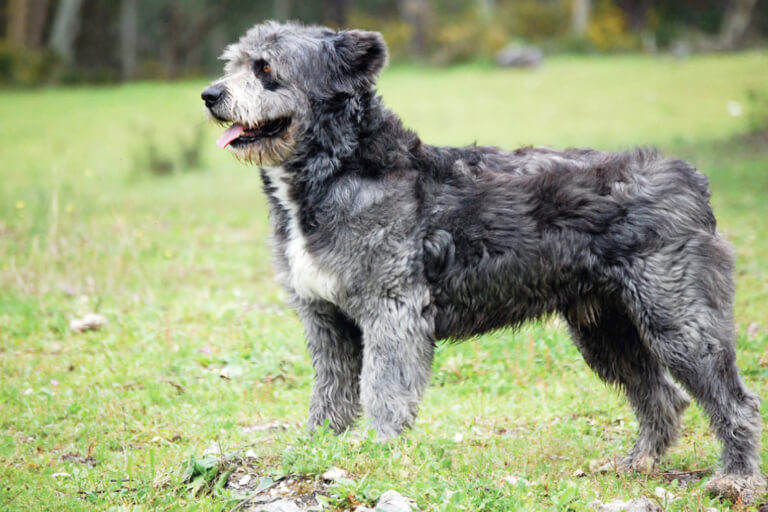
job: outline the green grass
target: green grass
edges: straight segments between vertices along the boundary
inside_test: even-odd
[[[216,440],[226,453],[255,450],[261,475],[316,474],[337,465],[353,475],[327,492],[338,507],[372,502],[389,487],[415,499],[423,510],[585,510],[589,501],[651,496],[659,485],[681,497],[668,510],[743,509],[707,499],[698,483],[682,489],[657,477],[589,474],[590,461],[621,454],[629,448],[637,425],[625,401],[589,372],[558,321],[533,323],[516,333],[498,332],[469,343],[438,347],[432,382],[414,429],[388,445],[375,444],[363,430],[344,436],[307,436],[303,429],[312,375],[299,321],[283,304],[283,294],[274,284],[266,240],[269,229],[257,169],[241,166],[213,144],[219,130],[203,122],[200,81],[174,84],[138,83],[115,88],[83,88],[0,92],[0,510],[98,509],[227,510],[238,502],[231,490],[194,494],[181,480],[185,463]],[[768,150],[725,140],[744,129],[745,119],[728,115],[728,100],[744,101],[747,90],[768,83],[768,56],[765,52],[675,60],[636,57],[552,59],[538,72],[503,71],[481,66],[426,71],[404,66],[386,71],[379,87],[387,102],[427,142],[444,144],[489,143],[511,148],[523,144],[559,146],[580,145],[611,149],[653,144],[689,159],[710,176],[720,226],[734,244],[738,258],[736,306],[740,365],[750,388],[768,395],[768,201]],[[662,469],[714,468],[719,448],[699,407],[686,412],[683,436],[664,461]],[[152,143],[171,156],[198,129],[205,130],[204,166],[199,170],[155,178],[142,170],[141,157]],[[76,335],[68,332],[68,319],[93,311],[104,313],[111,323],[101,331]],[[291,425],[287,430],[249,431],[246,427],[278,421]],[[95,466],[64,459],[70,454],[94,458]],[[505,476],[526,478],[528,485],[504,483]],[[588,471],[583,479],[572,475],[578,468]]]

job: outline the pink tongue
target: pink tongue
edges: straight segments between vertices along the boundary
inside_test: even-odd
[[[236,123],[229,127],[219,138],[216,143],[220,148],[224,148],[228,146],[231,142],[239,137],[244,131],[244,127],[240,124]]]

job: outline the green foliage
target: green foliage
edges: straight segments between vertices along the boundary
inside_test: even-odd
[[[603,52],[638,50],[640,46],[638,37],[634,34],[630,33],[625,15],[611,0],[595,0],[596,5],[587,30],[587,38],[596,49]]]
[[[499,6],[499,16],[504,24],[508,26],[510,33],[517,37],[521,37],[533,41],[540,41],[547,39],[558,38],[570,31],[570,2],[566,0],[552,0],[548,1],[528,0],[502,2]]]
[[[66,76],[67,67],[52,51],[43,50],[16,49],[7,44],[0,41],[0,86],[29,86],[55,82]]]
[[[304,428],[313,373],[299,320],[286,307],[269,259],[267,209],[257,168],[240,165],[213,144],[222,128],[205,124],[198,96],[206,84],[203,80],[177,83],[135,83],[124,86],[1,91],[0,102],[0,155],[0,508],[11,510],[231,510],[240,499],[222,482],[234,459],[198,456],[216,439],[225,454],[254,450],[254,484],[266,488],[288,474],[300,474],[310,484],[333,464],[350,474],[324,492],[329,509],[373,504],[389,488],[414,498],[423,511],[585,510],[590,502],[652,495],[659,486],[680,498],[667,504],[668,511],[714,509],[755,512],[755,508],[721,503],[703,495],[699,481],[682,488],[658,475],[604,475],[587,472],[590,461],[619,455],[631,447],[637,426],[627,402],[590,372],[558,319],[533,322],[517,332],[499,331],[462,344],[437,346],[432,381],[413,430],[388,444],[377,443],[364,427],[338,437],[324,431],[309,437]],[[728,114],[727,103],[750,89],[763,90],[768,78],[765,53],[695,56],[682,62],[638,55],[555,57],[535,73],[499,69],[477,64],[442,70],[399,65],[384,71],[379,88],[387,103],[426,143],[573,146],[619,149],[637,145],[660,144],[668,153],[691,160],[710,177],[719,229],[732,241],[737,257],[736,312],[739,362],[748,385],[762,396],[768,395],[768,201],[768,153],[763,146],[731,140],[744,128],[745,119]],[[699,407],[687,410],[681,439],[665,460],[661,469],[695,470],[715,467],[719,448]],[[167,152],[177,169],[165,180],[135,175],[134,153],[145,144],[150,131],[158,153]],[[202,172],[185,172],[181,151],[197,125],[203,134],[199,145]],[[68,321],[95,310],[110,319],[102,330],[77,334],[68,331]],[[763,437],[762,460],[768,460],[768,432]]]

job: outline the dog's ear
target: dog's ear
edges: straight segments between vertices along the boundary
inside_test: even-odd
[[[388,57],[387,47],[380,33],[371,31],[355,30],[344,30],[337,33],[334,38],[334,47],[347,73],[351,74],[362,86],[369,87],[373,85],[378,74],[387,63]]]

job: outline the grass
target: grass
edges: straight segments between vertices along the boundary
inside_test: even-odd
[[[416,500],[422,510],[586,510],[590,501],[652,496],[659,486],[680,498],[664,505],[670,510],[748,510],[743,506],[709,500],[696,481],[685,489],[658,476],[590,474],[589,463],[630,448],[637,425],[626,402],[589,372],[557,320],[532,323],[517,333],[501,331],[462,345],[438,347],[432,381],[414,429],[392,443],[380,446],[364,430],[338,437],[322,434],[309,438],[303,429],[312,375],[299,321],[283,304],[283,294],[274,284],[267,246],[267,214],[256,169],[241,166],[213,145],[218,129],[204,124],[199,97],[203,81],[172,84],[141,83],[112,88],[82,88],[0,92],[0,457],[0,510],[89,509],[227,510],[238,504],[238,493],[221,485],[219,467],[202,455],[212,442],[228,453],[256,452],[257,475],[274,479],[284,474],[316,475],[335,465],[352,475],[326,490],[331,508],[371,502],[391,487]],[[386,71],[379,87],[388,104],[428,142],[444,144],[489,143],[511,148],[523,144],[560,146],[589,145],[608,150],[651,143],[691,160],[711,177],[716,214],[738,255],[737,304],[739,363],[750,388],[768,395],[768,201],[768,149],[727,140],[744,129],[745,119],[728,114],[727,103],[768,82],[768,54],[751,53],[673,60],[639,57],[552,59],[538,72],[501,71],[481,66],[426,71],[402,66]],[[687,470],[715,467],[719,449],[698,406],[688,409],[682,437],[661,468]],[[173,159],[197,129],[206,130],[203,169],[159,177],[146,173],[139,157],[152,145]],[[100,332],[70,334],[68,320],[94,310],[105,315],[110,323]],[[277,421],[289,428],[253,429]],[[508,483],[504,477],[524,478],[526,482]]]

